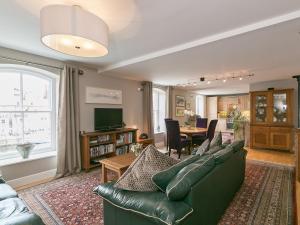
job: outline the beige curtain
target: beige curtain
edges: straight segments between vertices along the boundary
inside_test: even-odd
[[[173,88],[172,86],[168,86],[167,89],[167,117],[169,118],[173,118]]]
[[[142,83],[143,87],[143,129],[145,133],[147,133],[150,138],[154,138],[153,118],[153,100],[152,93],[153,91],[152,82],[144,82]]]
[[[58,132],[57,173],[57,177],[67,176],[76,173],[80,172],[81,168],[80,141],[79,143],[79,78],[78,69],[70,66],[66,65],[61,75],[59,89],[59,95],[58,118]]]

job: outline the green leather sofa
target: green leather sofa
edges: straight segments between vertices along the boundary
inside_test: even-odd
[[[41,219],[37,214],[31,213],[25,203],[20,199],[15,191],[9,185],[5,183],[4,179],[0,178],[0,225],[44,225],[43,221]]]
[[[104,210],[104,225],[173,225],[177,224],[184,225],[216,225],[222,216],[242,184],[244,180],[245,174],[246,152],[243,148],[243,142],[237,142],[232,144],[231,150],[223,149],[211,156],[214,160],[213,168],[204,176],[198,180],[191,187],[187,195],[182,199],[174,201],[169,200],[166,193],[161,191],[153,192],[135,192],[117,189],[113,187],[114,182],[102,184],[95,188],[94,192],[103,198]]]

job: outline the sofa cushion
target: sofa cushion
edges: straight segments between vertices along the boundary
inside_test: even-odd
[[[200,155],[195,155],[190,157],[189,157],[182,161],[164,170],[157,173],[152,176],[152,180],[157,187],[162,191],[165,192],[167,186],[173,177],[184,167],[200,159]]]
[[[22,200],[18,198],[10,198],[0,201],[0,221],[4,219],[26,213],[29,211],[28,209]]]
[[[210,148],[213,148],[217,146],[222,146],[222,133],[220,132],[218,132],[211,141],[210,144]]]
[[[180,200],[184,198],[189,192],[192,186],[196,183],[210,171],[214,168],[215,164],[214,159],[214,157],[210,155],[207,155],[202,157],[197,161],[187,166],[180,170],[178,174],[171,180],[166,189],[166,193],[169,199],[172,200]]]
[[[210,143],[209,139],[206,139],[201,145],[195,148],[196,152],[196,156],[197,154],[201,156],[202,155],[209,150],[210,144]]]
[[[204,155],[209,155],[210,154],[211,155],[217,152],[222,149],[224,148],[221,146],[213,146],[215,147],[210,147],[208,151],[204,153],[206,154]]]
[[[147,217],[155,223],[161,224],[161,222],[165,224],[172,225],[177,224],[186,217],[194,211],[188,204],[178,201],[169,201],[165,194],[159,191],[155,192],[137,192],[122,190],[114,187],[114,182],[107,183],[102,184],[95,188],[94,192],[99,195],[105,200],[119,208],[140,214]]]
[[[8,185],[4,183],[1,183],[0,186],[0,201],[5,199],[10,198],[17,197],[17,194],[15,190],[14,190]]]
[[[236,142],[235,140],[232,144],[228,145],[232,147],[234,152],[238,152],[237,151],[242,149],[244,147],[245,141],[243,140],[237,140]]]
[[[234,150],[231,146],[227,146],[227,147],[219,151],[212,155],[215,157],[215,162],[216,164],[220,164],[224,162],[234,154]]]
[[[160,152],[152,145],[148,145],[142,152],[135,160],[126,171],[119,179],[115,184],[115,187],[126,190],[137,191],[156,191],[158,190],[157,186],[153,183],[151,179],[153,175],[163,170],[164,170],[177,163],[178,161]]]

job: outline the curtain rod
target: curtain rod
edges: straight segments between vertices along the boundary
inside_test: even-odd
[[[52,68],[60,70],[61,70],[65,69],[62,67],[58,67],[44,64],[32,62],[22,60],[8,57],[2,56],[0,56],[1,59],[4,59],[13,61],[22,63],[26,65],[34,65],[39,66]]]

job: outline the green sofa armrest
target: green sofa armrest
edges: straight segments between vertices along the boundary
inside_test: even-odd
[[[0,225],[45,225],[42,220],[38,215],[32,213],[28,213],[28,214],[21,215],[10,217],[6,219],[0,221]]]

